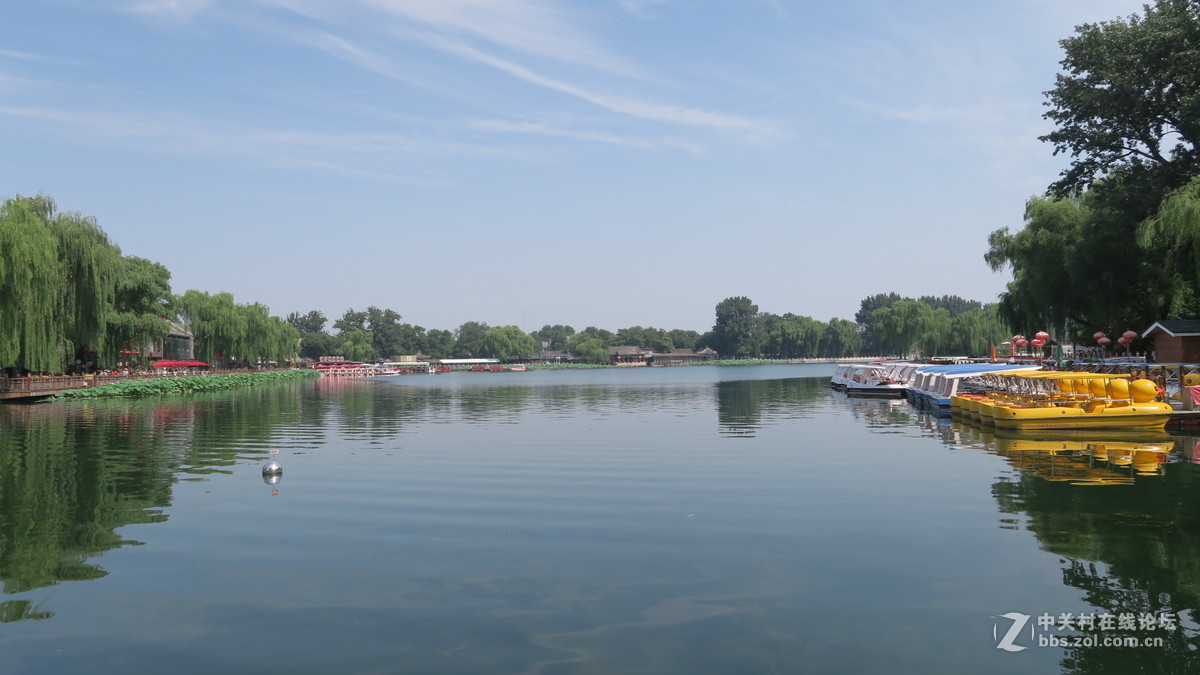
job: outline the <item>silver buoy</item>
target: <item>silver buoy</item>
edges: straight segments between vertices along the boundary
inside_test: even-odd
[[[271,460],[262,466],[262,474],[265,476],[281,476],[283,471],[282,467],[278,462]]]

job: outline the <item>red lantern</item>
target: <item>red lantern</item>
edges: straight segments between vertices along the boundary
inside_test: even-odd
[[[1122,345],[1123,346],[1128,345],[1129,341],[1126,337],[1122,336],[1117,339],[1118,344]]]
[[[1035,334],[1035,339],[1043,341],[1043,342],[1049,340],[1050,336],[1047,332],[1043,331],[1039,331],[1039,332]]]
[[[1018,347],[1022,347],[1022,348],[1026,347],[1030,343],[1026,339],[1022,337],[1022,338],[1016,340],[1015,343]]]
[[[1097,339],[1098,344],[1103,347],[1107,347],[1112,342],[1107,336],[1103,336]]]
[[[1107,336],[1105,334],[1104,332],[1096,332],[1093,336],[1094,339],[1098,341]]]
[[[1128,342],[1131,342],[1139,336],[1136,332],[1130,330],[1123,333],[1122,337]]]
[[[1045,343],[1044,339],[1039,339],[1035,338],[1031,343],[1033,347],[1038,348],[1042,347]]]

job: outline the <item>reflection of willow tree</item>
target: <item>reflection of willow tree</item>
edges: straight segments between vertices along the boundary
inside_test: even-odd
[[[1200,608],[1200,540],[1194,535],[1200,529],[1200,477],[1190,465],[1171,465],[1163,478],[1136,481],[1135,485],[1102,489],[1077,486],[1025,476],[993,485],[993,493],[1003,513],[1028,514],[1028,526],[1046,550],[1064,557],[1063,584],[1083,591],[1086,603],[1111,614],[1173,613]],[[1063,662],[1065,673],[1200,672],[1200,637],[1187,628],[1171,631],[1104,632],[1103,636],[1162,637],[1164,647],[1067,647]],[[1078,613],[1081,608],[1061,608]]]
[[[4,593],[18,593],[64,581],[94,579],[107,574],[98,566],[86,563],[89,558],[128,542],[113,531],[128,524],[156,522],[165,518],[156,510],[169,504],[170,469],[158,454],[112,442],[115,435],[103,426],[90,425],[61,415],[41,415],[21,425],[4,424],[6,433],[0,435],[0,577]]]
[[[279,428],[295,429],[305,412],[298,384],[157,400],[109,400],[45,405],[0,407],[0,532],[0,591],[11,595],[68,581],[95,579],[107,573],[89,560],[111,549],[136,542],[121,538],[115,531],[127,525],[165,521],[162,509],[171,504],[172,487],[180,472],[207,473],[217,466],[234,464],[241,453],[279,440]],[[0,622],[45,618],[53,614],[24,598],[0,603]],[[313,443],[306,433],[304,442]]]
[[[828,380],[821,378],[791,378],[789,379],[725,381],[717,383],[718,422],[723,434],[752,437],[756,429],[762,426],[764,420],[785,416],[792,418],[810,416],[812,410],[805,410],[805,404],[826,395],[828,391]]]

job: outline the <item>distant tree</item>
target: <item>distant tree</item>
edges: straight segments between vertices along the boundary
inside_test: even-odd
[[[641,326],[633,326],[627,328],[619,329],[616,333],[615,344],[643,347],[648,346],[650,339],[654,334],[654,329],[648,329]]]
[[[431,329],[425,333],[423,345],[420,351],[434,359],[449,358],[454,353],[455,345],[455,338],[453,333],[447,330],[435,329]]]
[[[722,355],[732,357],[755,356],[760,353],[760,336],[758,332],[758,307],[748,297],[740,296],[725,299],[716,305],[716,319],[713,330],[718,352]]]
[[[484,342],[489,326],[483,322],[471,322],[461,324],[456,332],[456,342],[454,350],[455,357],[475,357],[482,356],[484,352]]]
[[[948,353],[976,356],[988,355],[991,346],[999,344],[1013,334],[1012,330],[1000,316],[997,305],[988,305],[982,309],[965,313],[952,317],[950,331],[952,338],[947,349]]]
[[[303,336],[324,331],[327,319],[323,313],[317,310],[313,310],[303,315],[296,312],[289,313],[285,320],[297,329],[299,333]]]
[[[889,307],[896,302],[911,298],[905,298],[894,292],[883,294],[878,294],[865,298],[860,301],[860,307],[855,316],[855,321],[860,324],[869,325],[871,321],[871,315],[877,309]]]
[[[883,294],[877,294],[863,299],[860,303],[860,307],[855,316],[855,320],[859,324],[862,337],[861,351],[865,354],[876,355],[883,353],[876,337],[872,318],[875,310],[886,308],[902,300],[911,300],[911,298],[905,298],[894,292]]]
[[[343,341],[322,331],[304,334],[301,338],[300,356],[316,360],[323,356],[345,355],[338,352]]]
[[[394,355],[411,354],[415,353],[418,341],[414,336],[412,327],[407,324],[400,324],[402,316],[393,310],[369,306],[365,312],[366,316],[365,329],[372,334],[372,344],[376,354],[382,358],[389,358]]]
[[[827,327],[824,323],[805,316],[800,316],[789,313],[769,322],[770,327],[765,334],[763,348],[764,353],[781,358],[815,357],[821,353],[822,343],[826,336]]]
[[[667,332],[676,349],[694,349],[697,341],[700,336],[699,332],[692,330],[674,329]]]
[[[927,334],[935,320],[935,310],[924,303],[911,300],[901,300],[888,307],[883,307],[872,312],[872,322],[881,353],[887,355],[908,356],[921,349],[921,339],[927,339]],[[948,313],[943,310],[939,310],[945,315],[948,321]]]
[[[503,360],[509,360],[531,356],[536,349],[536,342],[533,337],[523,331],[515,325],[490,327],[484,337],[482,355]]]
[[[832,318],[826,326],[826,333],[823,342],[822,356],[833,358],[854,356],[859,354],[862,346],[862,337],[856,322],[836,318]]]
[[[616,345],[616,335],[610,331],[592,326],[588,327],[577,333],[571,339],[569,345],[570,350],[575,348],[570,346],[584,340],[595,338],[601,341],[605,347]]]
[[[586,363],[597,364],[605,364],[610,362],[609,347],[600,338],[594,337],[587,337],[572,344],[571,350],[578,359]]]
[[[357,331],[368,331],[367,324],[369,316],[367,311],[356,311],[348,308],[341,318],[334,322],[333,327],[338,333]]]
[[[373,345],[373,336],[366,330],[350,330],[341,332],[337,337],[338,343],[337,349],[344,358],[351,361],[364,362],[377,360],[377,355]]]
[[[648,343],[644,346],[650,348],[656,353],[664,354],[673,353],[675,349],[674,343],[666,330],[662,329],[649,329],[652,333],[646,337]]]
[[[961,314],[972,311],[976,311],[982,308],[983,304],[979,301],[967,300],[955,295],[945,295],[940,297],[930,296],[923,296],[917,299],[935,309],[941,308],[946,309],[952,318]]]
[[[561,351],[565,349],[567,342],[571,336],[575,335],[575,331],[570,325],[544,325],[540,330],[536,331],[532,334],[537,341],[548,343],[548,349],[554,351]]]

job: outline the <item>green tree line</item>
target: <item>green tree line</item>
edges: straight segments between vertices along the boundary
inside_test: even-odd
[[[83,359],[101,368],[112,368],[169,334],[172,319],[188,326],[195,339],[195,357],[208,362],[249,364],[333,355],[360,361],[385,360],[398,355],[423,354],[432,358],[488,357],[506,360],[533,356],[544,350],[568,352],[586,363],[608,363],[610,346],[629,345],[664,353],[710,347],[726,357],[843,357],[862,353],[943,350],[984,353],[987,339],[1004,338],[981,316],[993,317],[981,305],[949,296],[928,307],[927,299],[907,301],[894,294],[865,299],[862,306],[873,310],[854,321],[835,319],[823,323],[803,315],[761,313],[748,298],[728,298],[717,305],[715,322],[710,332],[636,325],[614,331],[591,326],[578,331],[566,324],[546,325],[530,334],[515,326],[489,326],[486,322],[468,321],[453,330],[430,329],[404,322],[399,312],[385,308],[350,309],[332,323],[319,310],[276,317],[261,303],[238,303],[231,294],[189,290],[177,296],[170,291],[170,273],[162,264],[123,254],[90,216],[59,212],[50,196],[6,198],[0,205],[0,366],[13,371],[62,372]],[[955,341],[966,334],[975,341]]]
[[[214,295],[190,290],[180,296],[171,295],[170,272],[160,264],[135,256],[125,256],[92,218],[73,212],[59,212],[53,199],[47,196],[26,197],[18,196],[0,201],[0,367],[10,372],[62,372],[84,361],[101,368],[113,368],[169,334],[172,317],[192,327],[198,359],[253,364],[263,361],[283,362],[295,357],[299,333],[260,304],[238,304],[227,292]]]
[[[862,355],[907,356],[955,355],[986,356],[991,348],[1013,335],[995,306],[954,296],[906,298],[894,293],[872,295],[862,300],[854,321],[834,318],[826,322],[790,313],[779,315],[763,312],[747,296],[727,298],[716,306],[714,329],[699,338],[698,344],[710,346],[727,358],[767,357],[776,358],[836,358]]]

